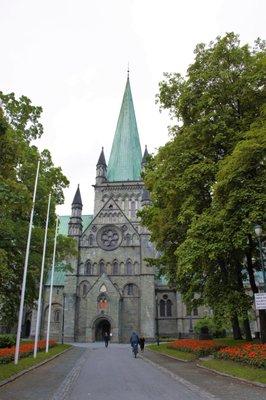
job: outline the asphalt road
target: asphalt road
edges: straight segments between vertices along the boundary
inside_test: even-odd
[[[146,351],[143,358],[134,359],[129,345],[112,344],[106,349],[102,343],[96,344],[80,344],[48,363],[28,373],[0,388],[0,400],[134,400],[251,400],[261,400],[266,399],[266,389],[240,382],[227,377],[218,376],[208,371],[200,369],[193,363],[182,363],[164,356]]]
[[[91,346],[74,369],[65,380],[52,400],[103,400],[105,399],[112,400],[212,400],[216,398],[197,387],[182,379],[177,380],[140,358],[134,359],[129,345],[123,345],[111,344],[107,349],[101,344],[96,344]]]

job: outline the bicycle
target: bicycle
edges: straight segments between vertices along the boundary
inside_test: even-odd
[[[134,343],[132,346],[132,351],[134,355],[134,358],[136,358],[138,353],[138,343]]]

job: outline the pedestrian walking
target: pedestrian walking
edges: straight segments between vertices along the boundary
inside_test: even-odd
[[[141,352],[145,351],[144,350],[145,343],[145,339],[143,335],[142,337],[139,338],[139,343]]]
[[[132,351],[135,357],[136,358],[138,351],[139,340],[139,336],[136,334],[138,333],[132,332],[132,334],[130,338],[130,342],[132,349]]]
[[[108,333],[109,332],[104,332],[103,339],[104,337],[105,347],[107,348],[109,343],[110,337]]]

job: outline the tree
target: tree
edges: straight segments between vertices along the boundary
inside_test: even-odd
[[[46,269],[51,261],[55,223],[55,205],[63,203],[63,188],[67,187],[68,181],[59,168],[54,166],[49,151],[45,150],[40,153],[36,147],[30,142],[42,134],[43,129],[39,119],[42,111],[40,107],[36,107],[24,96],[16,100],[14,94],[4,95],[0,93],[4,110],[0,108],[0,157],[1,161],[0,170],[0,260],[1,264],[0,273],[0,288],[1,324],[11,327],[16,322],[22,279],[29,220],[32,202],[32,196],[38,158],[41,162],[36,200],[29,265],[27,280],[27,288],[25,300],[27,305],[31,306],[36,298],[40,273],[45,224],[47,208],[48,194],[52,194],[51,208],[47,246],[47,258]],[[71,238],[59,238],[58,245],[58,255],[66,256],[74,253],[75,244]]]
[[[144,174],[145,185],[151,193],[152,205],[140,211],[143,224],[149,228],[151,237],[162,256],[156,263],[162,263],[161,271],[174,283],[189,301],[203,301],[214,307],[219,298],[219,310],[231,315],[238,330],[235,312],[237,303],[244,304],[241,312],[245,317],[250,304],[243,286],[241,259],[241,252],[231,246],[228,234],[230,228],[224,222],[224,211],[214,204],[214,190],[220,165],[225,158],[233,152],[237,144],[243,139],[251,124],[259,118],[261,108],[265,100],[264,86],[265,44],[258,40],[252,50],[248,45],[241,46],[239,38],[232,32],[208,45],[200,44],[195,48],[195,61],[188,69],[186,79],[179,74],[165,74],[165,80],[159,84],[160,91],[157,99],[162,109],[168,109],[171,117],[177,119],[178,124],[174,125],[170,130],[172,138],[147,165]],[[202,297],[195,299],[196,294],[202,293]]]

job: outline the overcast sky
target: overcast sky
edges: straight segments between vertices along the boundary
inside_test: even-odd
[[[158,82],[163,78],[163,72],[180,72],[184,74],[188,65],[193,61],[193,50],[198,42],[209,42],[217,36],[232,31],[239,33],[242,41],[252,43],[259,36],[265,39],[265,26],[266,4],[264,0],[61,0],[0,0],[0,26],[1,48],[0,66],[1,90],[6,93],[13,91],[18,96],[23,94],[29,97],[35,105],[42,105],[43,111],[44,136],[38,143],[40,149],[47,148],[51,151],[54,163],[61,167],[71,183],[65,194],[65,204],[57,208],[60,215],[68,214],[77,185],[80,184],[84,213],[92,213],[94,194],[95,168],[102,145],[108,161],[126,80],[126,70],[129,62],[131,85],[142,149],[146,143],[149,151],[153,152],[168,140],[167,126],[171,123],[166,113],[160,114],[154,98],[158,90]]]

